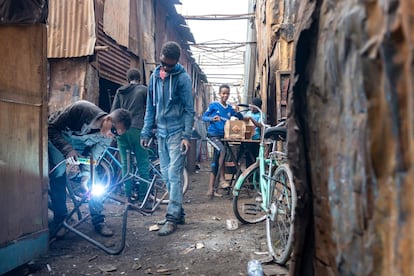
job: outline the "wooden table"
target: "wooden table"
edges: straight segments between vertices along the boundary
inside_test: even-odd
[[[231,174],[232,176],[229,182],[232,188],[235,183],[238,177],[246,167],[245,158],[243,158],[246,154],[250,156],[250,159],[254,161],[257,157],[249,150],[248,145],[253,143],[259,145],[260,140],[241,139],[222,139],[223,145],[225,146],[226,150],[227,157],[224,162],[225,170],[231,168]]]

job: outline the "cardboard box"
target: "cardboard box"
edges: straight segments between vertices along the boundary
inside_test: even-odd
[[[227,139],[245,139],[246,127],[246,123],[242,120],[227,120],[225,124],[225,134],[224,138]]]
[[[247,124],[246,126],[245,139],[250,140],[251,140],[253,136],[255,133],[255,129],[256,127],[252,124]]]

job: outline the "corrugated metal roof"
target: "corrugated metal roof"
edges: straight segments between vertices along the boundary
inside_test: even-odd
[[[95,23],[94,4],[93,0],[73,0],[69,1],[51,0],[49,2],[48,35],[48,45],[47,54],[48,58],[65,58],[85,56],[93,54],[96,40],[95,27]]]

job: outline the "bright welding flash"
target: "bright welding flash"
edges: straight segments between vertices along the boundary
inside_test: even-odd
[[[106,190],[105,186],[99,183],[97,183],[92,186],[92,190],[91,192],[92,196],[98,197],[102,196],[105,192]]]

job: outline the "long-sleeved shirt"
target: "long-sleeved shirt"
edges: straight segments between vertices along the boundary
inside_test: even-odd
[[[224,137],[224,128],[226,121],[230,119],[233,116],[238,117],[236,118],[242,119],[243,117],[240,113],[236,112],[230,104],[225,106],[219,102],[212,102],[208,108],[202,116],[202,120],[210,123],[207,131],[208,135],[213,136],[219,136]],[[213,118],[217,115],[221,117],[220,121],[213,121]]]
[[[65,155],[74,149],[63,137],[63,132],[70,135],[83,136],[98,131],[96,127],[94,129],[94,123],[100,118],[108,114],[94,104],[85,100],[81,100],[74,103],[65,108],[63,111],[51,114],[48,129],[48,139],[54,146]]]

